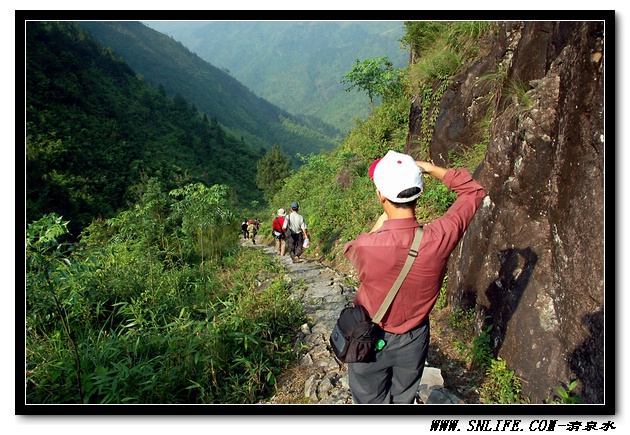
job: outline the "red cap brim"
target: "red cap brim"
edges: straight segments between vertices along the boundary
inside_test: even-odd
[[[374,160],[372,164],[370,166],[368,173],[370,178],[373,179],[374,179],[374,172],[376,165],[380,162],[381,158],[377,158],[379,159]]]

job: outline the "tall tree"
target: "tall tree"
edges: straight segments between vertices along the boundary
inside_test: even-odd
[[[257,165],[256,184],[264,193],[267,198],[271,198],[281,187],[282,183],[290,174],[290,170],[291,160],[287,153],[283,153],[278,144],[274,144],[272,148],[258,161]]]
[[[356,58],[354,67],[344,76],[341,83],[350,85],[346,90],[348,92],[356,88],[360,91],[364,91],[368,93],[372,110],[374,112],[374,102],[375,98],[383,96],[391,83],[397,82],[399,78],[403,74],[402,70],[393,68],[393,65],[386,56],[372,59],[366,59],[362,61]]]

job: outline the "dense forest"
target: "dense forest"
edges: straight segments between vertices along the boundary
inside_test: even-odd
[[[189,183],[202,182],[207,185],[224,184],[230,187],[230,199],[241,204],[263,200],[255,182],[257,160],[261,158],[264,152],[227,133],[215,118],[210,118],[178,93],[170,99],[161,86],[154,87],[138,78],[137,74],[109,48],[102,47],[82,28],[71,23],[43,22],[28,22],[26,32],[26,217],[29,222],[38,219],[45,213],[54,211],[70,220],[70,229],[75,236],[96,217],[109,218],[138,201],[149,178],[157,177],[170,189]]]

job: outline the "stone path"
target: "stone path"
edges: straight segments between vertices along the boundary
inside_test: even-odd
[[[352,404],[352,399],[348,384],[347,365],[337,360],[329,345],[329,337],[340,311],[352,301],[357,290],[355,286],[346,283],[346,277],[338,272],[314,260],[301,259],[299,263],[293,263],[288,255],[281,257],[276,254],[275,246],[256,245],[269,255],[275,256],[283,263],[287,271],[286,278],[289,282],[295,284],[293,296],[302,301],[307,318],[307,323],[303,325],[297,336],[296,349],[301,347],[299,362],[300,366],[308,375],[304,384],[304,396],[312,404]],[[440,370],[436,368],[426,367],[419,385],[419,395],[416,403],[425,404],[438,404],[463,403],[457,396],[445,389]],[[297,285],[303,279],[306,286]]]

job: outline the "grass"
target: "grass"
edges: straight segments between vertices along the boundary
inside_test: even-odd
[[[127,240],[114,233],[105,243],[75,244],[68,251],[55,239],[62,227],[57,222],[44,219],[31,225],[27,242],[26,390],[25,399],[28,404],[166,404],[255,403],[271,394],[279,374],[297,358],[292,349],[294,333],[305,320],[301,304],[291,298],[292,288],[283,278],[282,269],[260,250],[235,248],[218,262],[205,261],[202,269],[197,257],[191,256],[191,263],[173,262],[167,255],[145,256],[146,248],[157,251],[143,231],[152,223],[139,227],[136,235],[132,224],[125,227]],[[120,264],[133,264],[120,274]],[[193,244],[179,233],[179,242]],[[152,280],[147,280],[147,271],[153,268]],[[113,244],[118,248],[109,250],[103,247]],[[168,236],[153,239],[160,243]]]

